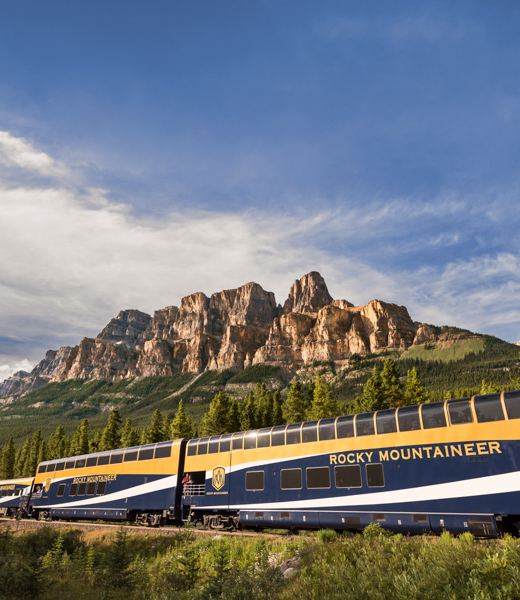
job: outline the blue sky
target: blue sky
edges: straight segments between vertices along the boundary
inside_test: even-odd
[[[34,365],[46,351],[96,334],[123,307],[149,311],[180,302],[182,296],[196,291],[213,292],[255,280],[283,302],[293,281],[312,269],[321,271],[333,296],[362,305],[374,298],[406,305],[413,320],[464,327],[511,341],[520,340],[519,192],[520,136],[520,4],[506,1],[412,2],[191,0],[78,3],[25,1],[4,1],[0,42],[0,236],[0,380],[22,365]]]

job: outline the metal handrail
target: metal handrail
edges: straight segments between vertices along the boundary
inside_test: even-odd
[[[188,483],[183,486],[183,496],[198,496],[205,495],[205,484],[198,484]]]

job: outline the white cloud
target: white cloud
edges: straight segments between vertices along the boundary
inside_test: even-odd
[[[0,364],[0,382],[1,382],[10,377],[19,371],[24,371],[29,372],[33,369],[34,365],[30,363],[26,358],[16,363],[6,364]]]
[[[35,149],[31,144],[22,138],[14,137],[8,132],[4,131],[0,131],[0,162],[7,166],[16,166],[28,171],[36,173],[43,176],[60,177],[67,174],[67,172],[63,165],[53,159],[46,153]]]

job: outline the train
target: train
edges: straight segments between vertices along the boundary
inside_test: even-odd
[[[41,519],[129,521],[151,526],[195,523],[214,529],[308,529],[329,528],[337,530],[360,531],[373,522],[394,533],[417,534],[450,532],[454,534],[469,532],[478,537],[496,537],[506,533],[520,535],[520,390],[515,390],[311,421],[208,437],[181,439],[42,462],[18,501],[28,517]]]

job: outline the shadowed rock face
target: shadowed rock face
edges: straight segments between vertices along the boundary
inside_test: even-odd
[[[282,366],[290,372],[317,360],[344,361],[354,354],[363,354],[388,348],[405,349],[414,344],[433,342],[451,335],[440,328],[412,322],[406,307],[374,300],[364,306],[356,307],[346,300],[333,300],[321,275],[312,271],[293,284],[283,308],[277,305],[273,293],[252,282],[238,288],[215,293],[209,298],[200,291],[183,298],[179,307],[171,306],[155,311],[153,317],[135,309],[122,310],[95,339],[85,338],[75,348],[64,347],[57,351],[50,350],[30,374],[20,372],[0,384],[0,395],[7,399],[16,398],[49,382],[77,378],[86,380],[103,378],[115,382],[127,377],[144,376],[171,376],[178,372],[199,372],[216,369],[242,369],[247,365],[265,363]]]

